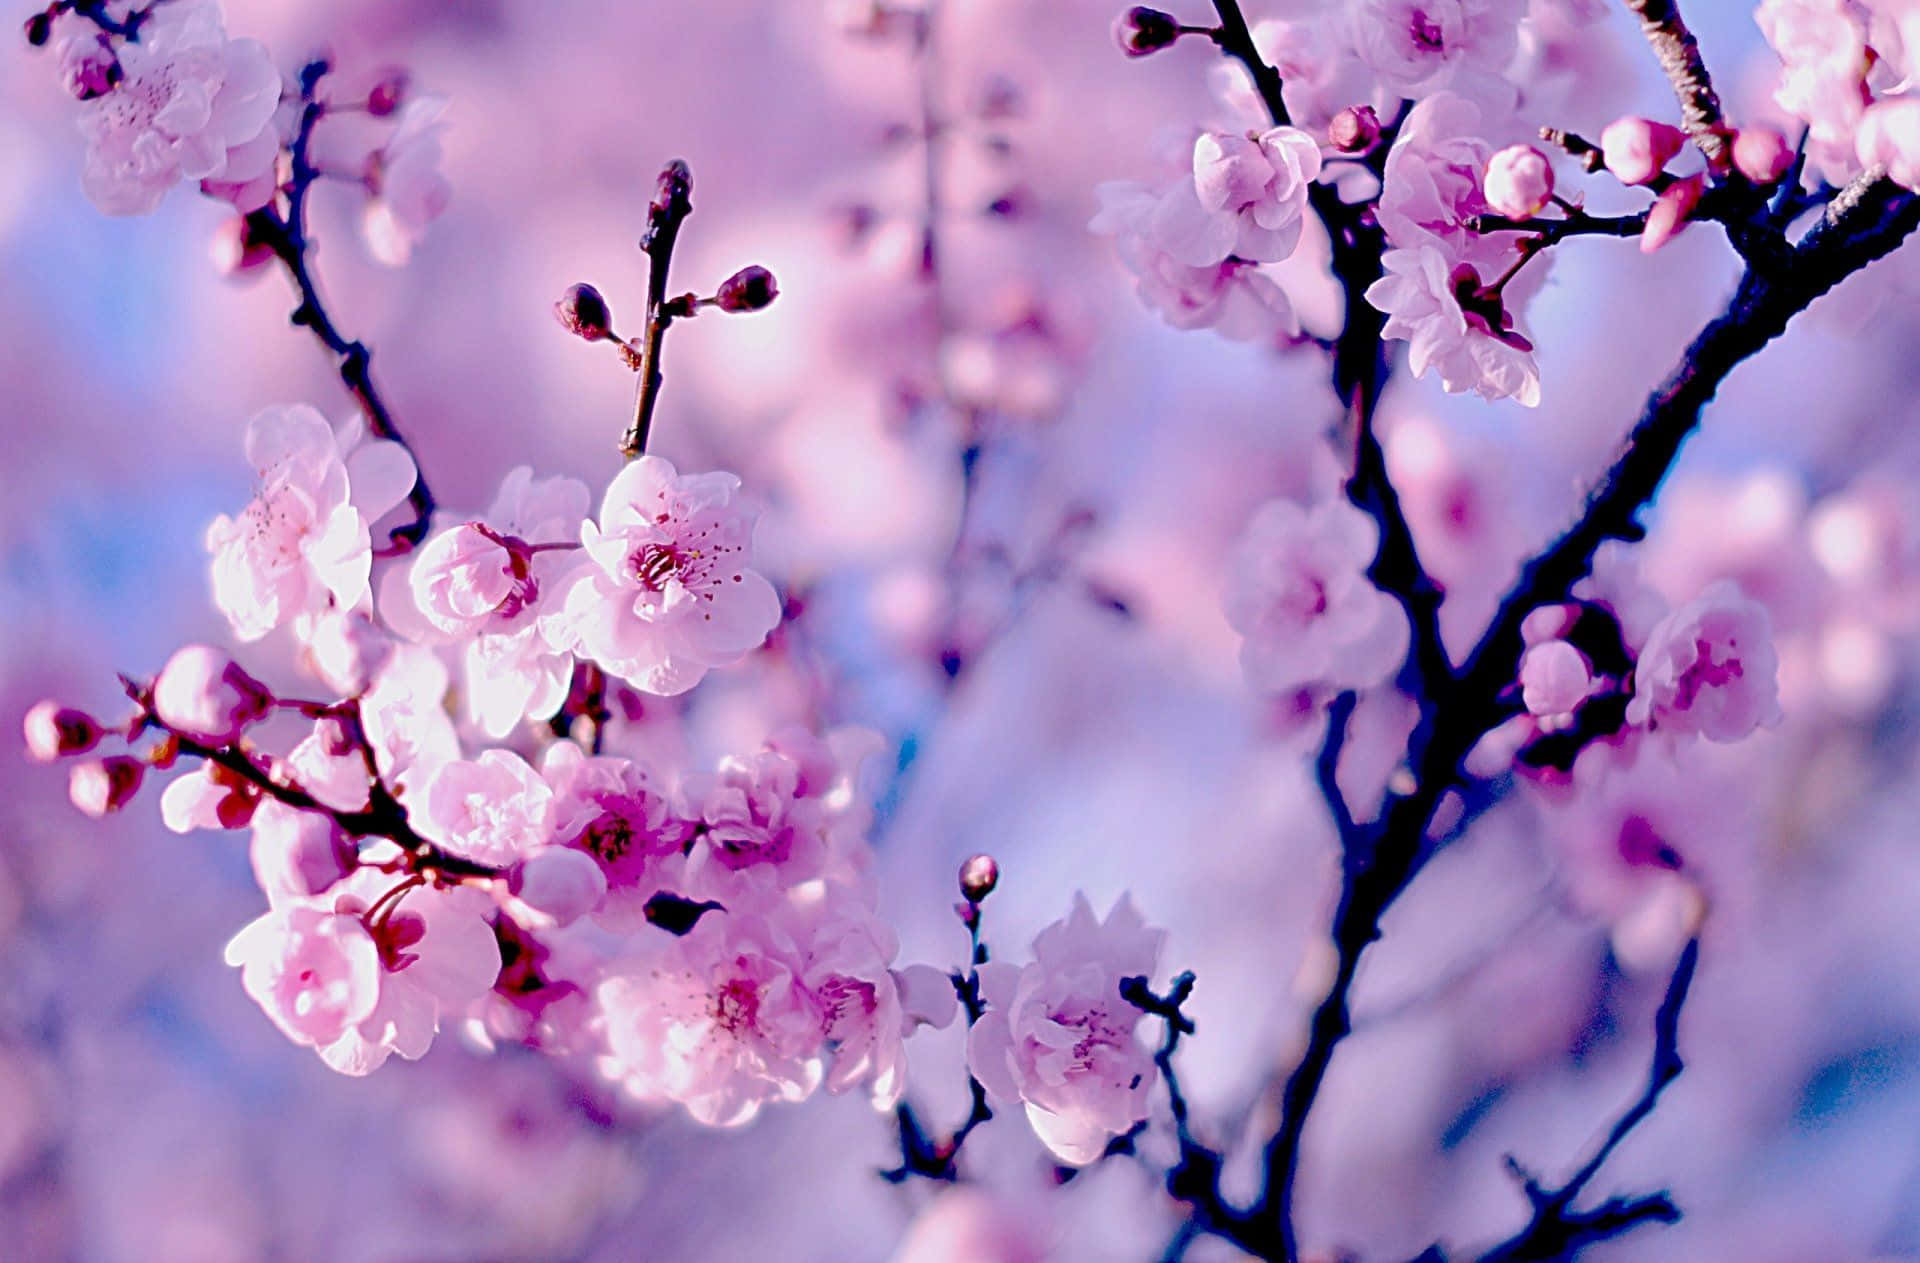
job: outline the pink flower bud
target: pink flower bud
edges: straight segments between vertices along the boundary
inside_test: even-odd
[[[1568,715],[1593,692],[1595,685],[1590,664],[1580,651],[1564,640],[1549,640],[1529,648],[1522,660],[1520,675],[1524,704],[1529,713],[1537,717],[1548,718]]]
[[[1629,116],[1619,119],[1604,130],[1600,139],[1606,168],[1627,184],[1646,184],[1659,175],[1685,145],[1685,135],[1674,127],[1642,118]]]
[[[1660,194],[1649,214],[1647,224],[1639,240],[1642,253],[1651,253],[1660,248],[1685,228],[1704,190],[1704,177],[1696,174],[1673,184]]]
[[[155,712],[163,724],[180,733],[215,746],[232,741],[245,727],[266,715],[274,705],[274,694],[225,655],[207,646],[189,645],[177,651],[161,671],[153,690]]]
[[[996,861],[987,854],[976,854],[964,861],[959,870],[959,884],[964,898],[970,903],[979,903],[992,893],[997,884],[999,874]]]
[[[1146,6],[1134,6],[1122,13],[1114,22],[1112,30],[1116,43],[1128,57],[1139,57],[1153,53],[1172,45],[1181,35],[1180,25],[1172,15]]]
[[[1342,109],[1330,121],[1328,131],[1329,141],[1333,148],[1344,154],[1358,154],[1370,149],[1379,141],[1381,129],[1377,114],[1371,106],[1360,105]]]
[[[37,761],[50,762],[57,758],[83,753],[95,746],[102,735],[102,729],[96,720],[85,712],[61,706],[51,699],[41,701],[28,711],[23,722],[24,737],[29,755]]]
[[[603,297],[593,286],[582,283],[571,286],[554,306],[554,313],[561,325],[571,333],[589,342],[603,340],[612,336],[610,311]]]
[[[1554,193],[1554,171],[1546,155],[1530,145],[1514,145],[1499,151],[1488,161],[1484,181],[1484,195],[1489,206],[1498,213],[1512,219],[1526,219],[1544,208]]]
[[[375,117],[388,117],[397,111],[406,99],[411,82],[411,75],[406,69],[395,68],[387,71],[369,92],[367,100],[367,111]]]
[[[1778,182],[1792,166],[1793,148],[1779,131],[1771,127],[1755,126],[1741,129],[1735,137],[1732,148],[1732,161],[1738,171],[1756,184],[1769,185]]]
[[[101,818],[124,807],[138,792],[146,766],[138,760],[127,756],[112,756],[103,760],[82,762],[72,768],[69,785],[70,799],[77,808],[89,816]]]
[[[583,851],[558,846],[542,848],[513,867],[509,877],[509,890],[532,910],[549,918],[557,925],[565,926],[594,911],[607,891],[606,875],[599,863]]]
[[[764,267],[754,265],[742,269],[722,283],[715,295],[716,305],[720,310],[732,313],[741,313],[762,310],[771,304],[779,294],[775,276]]]

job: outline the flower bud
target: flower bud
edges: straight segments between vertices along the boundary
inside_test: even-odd
[[[1704,191],[1704,177],[1697,174],[1676,182],[1660,194],[1649,213],[1646,226],[1641,235],[1640,246],[1642,253],[1653,253],[1682,231],[1688,222]]]
[[[984,900],[996,887],[999,875],[996,861],[990,855],[976,854],[964,861],[959,870],[959,883],[962,895],[970,903],[976,904]]]
[[[1793,148],[1779,131],[1771,127],[1754,126],[1740,129],[1733,140],[1732,157],[1735,168],[1748,179],[1759,185],[1770,185],[1779,181],[1792,166]]]
[[[144,765],[137,759],[126,756],[112,756],[103,760],[83,762],[75,766],[70,773],[69,792],[73,805],[90,817],[101,818],[124,807],[138,792],[144,773]]]
[[[231,278],[246,276],[270,264],[275,257],[272,249],[255,238],[247,216],[234,216],[223,223],[209,242],[209,256],[219,275]]]
[[[1344,154],[1359,154],[1371,149],[1379,140],[1382,128],[1373,107],[1362,105],[1345,108],[1338,112],[1328,124],[1329,141],[1333,148]]]
[[[1523,656],[1519,674],[1524,704],[1528,712],[1538,718],[1549,719],[1570,715],[1594,690],[1595,684],[1590,663],[1580,651],[1566,641],[1555,639],[1532,645]]]
[[[721,310],[732,313],[741,313],[762,310],[771,304],[779,294],[775,276],[764,267],[754,265],[742,269],[722,283],[715,295],[716,306]]]
[[[38,703],[26,713],[23,723],[24,736],[29,756],[40,762],[50,762],[59,757],[77,755],[93,748],[102,737],[102,729],[96,720],[85,712],[61,706],[49,698]]]
[[[30,46],[41,47],[47,44],[50,38],[52,29],[52,18],[49,13],[41,12],[28,18],[25,24],[25,34]]]
[[[676,223],[691,213],[691,171],[685,160],[675,159],[665,165],[657,178],[655,193],[649,207],[647,235],[642,242],[642,249],[650,249],[653,237],[668,223]]]
[[[177,651],[162,670],[153,688],[154,709],[161,722],[174,731],[215,746],[233,741],[245,727],[269,713],[275,700],[273,693],[225,655],[207,646],[189,645]]]
[[[533,911],[550,919],[556,926],[565,926],[592,912],[599,904],[607,889],[605,874],[597,861],[584,852],[567,847],[550,846],[538,850],[514,866],[509,876],[509,891]]]
[[[411,82],[411,75],[407,70],[399,68],[387,70],[369,92],[366,105],[369,114],[375,117],[387,117],[395,113],[406,100]]]
[[[1511,219],[1528,219],[1546,206],[1554,191],[1554,172],[1546,155],[1533,146],[1521,144],[1502,149],[1489,160],[1484,177],[1484,193],[1488,205],[1498,213]]]
[[[1171,46],[1182,34],[1178,21],[1171,15],[1147,6],[1134,6],[1122,13],[1115,21],[1112,28],[1114,37],[1121,50],[1129,57],[1141,57]]]
[[[603,340],[612,336],[610,311],[602,295],[591,285],[582,283],[571,286],[554,306],[554,313],[561,325],[571,333],[589,342]]]
[[[1601,148],[1605,165],[1616,177],[1629,184],[1644,184],[1652,181],[1686,144],[1684,134],[1674,127],[1642,118],[1629,116],[1621,118],[1606,128],[1601,135]]]

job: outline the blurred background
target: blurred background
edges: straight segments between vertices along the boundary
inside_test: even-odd
[[[452,205],[403,271],[379,267],[358,238],[351,189],[315,193],[317,256],[338,324],[375,347],[375,371],[444,506],[475,511],[515,464],[605,484],[630,405],[631,376],[554,325],[553,299],[588,280],[636,326],[647,273],[635,243],[659,165],[687,158],[697,207],[675,262],[675,287],[707,291],[742,264],[770,266],[783,292],[767,313],[686,321],[673,332],[654,447],[686,469],[731,468],[768,507],[759,545],[806,628],[688,703],[689,740],[710,758],[788,718],[876,727],[890,742],[876,843],[884,904],[910,960],[957,965],[966,941],[949,908],[958,860],[985,849],[1003,866],[986,935],[1010,959],[1083,888],[1102,910],[1125,889],[1170,937],[1164,970],[1199,973],[1182,1068],[1204,1133],[1258,1142],[1305,1025],[1297,979],[1319,970],[1336,875],[1332,831],[1310,779],[1311,724],[1246,689],[1220,602],[1231,544],[1258,503],[1299,489],[1336,411],[1319,351],[1239,345],[1159,325],[1088,221],[1099,181],[1154,177],[1168,143],[1216,117],[1204,45],[1129,63],[1109,39],[1110,0],[945,0],[928,66],[905,40],[850,36],[817,0],[476,2],[225,0],[229,32],[263,40],[286,70],[327,49],[346,88],[399,64],[446,96]],[[81,145],[51,61],[10,35],[0,67],[0,843],[0,1258],[28,1260],[1153,1259],[1177,1222],[1150,1169],[1116,1158],[1063,1184],[1018,1119],[988,1126],[968,1144],[974,1187],[889,1186],[893,1131],[862,1099],[820,1097],[727,1133],[633,1110],[526,1053],[480,1054],[454,1038],[362,1081],[335,1076],[261,1020],[220,949],[260,907],[241,835],[167,834],[151,796],[103,823],[71,810],[62,773],[25,761],[16,718],[43,695],[116,714],[113,673],[150,674],[180,642],[229,638],[208,598],[203,529],[249,494],[240,431],[261,406],[305,400],[340,418],[351,408],[276,276],[225,278],[211,260],[223,208],[181,190],[145,219],[106,220],[80,192]],[[1687,1218],[1598,1248],[1594,1258],[1795,1261],[1920,1257],[1920,787],[1915,775],[1920,559],[1913,246],[1826,299],[1730,381],[1664,496],[1640,569],[1673,602],[1724,576],[1768,604],[1781,642],[1784,725],[1741,744],[1651,758],[1598,786],[1517,789],[1437,861],[1393,914],[1359,981],[1355,1024],[1313,1117],[1300,1196],[1303,1238],[1377,1260],[1504,1237],[1526,1217],[1503,1154],[1551,1178],[1571,1171],[1643,1080],[1682,905],[1708,906],[1702,966],[1681,1029],[1687,1072],[1598,1178],[1595,1194],[1669,1188]],[[1648,392],[1731,288],[1733,255],[1709,228],[1650,256],[1601,238],[1562,246],[1528,317],[1544,376],[1539,410],[1442,397],[1435,382],[1396,378],[1385,411],[1389,451],[1459,649],[1471,643],[1520,560],[1566,523]],[[1593,132],[1626,110],[1668,115],[1672,102],[1624,12],[1590,29],[1538,24],[1522,119]],[[1772,59],[1739,0],[1686,5],[1736,117],[1767,117]],[[952,1030],[914,1038],[911,1096],[937,1126],[965,1113],[959,1039]],[[1412,717],[1403,701],[1372,698],[1357,716],[1350,793],[1377,796]],[[920,276],[924,74],[931,72],[942,192],[940,282]],[[1680,875],[1628,863],[1621,838],[1649,827],[1687,861]],[[1307,268],[1293,295],[1312,332],[1338,315]],[[273,642],[242,657],[258,674],[291,668]]]

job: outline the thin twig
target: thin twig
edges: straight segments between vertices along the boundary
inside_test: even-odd
[[[1675,0],[1625,0],[1626,6],[1638,18],[1643,31],[1675,93],[1681,109],[1682,126],[1716,171],[1730,167],[1731,147],[1720,102],[1702,58],[1696,40],[1681,17]]]
[[[691,305],[683,300],[669,301],[666,294],[672,254],[682,225],[692,212],[690,168],[679,158],[668,163],[658,177],[654,199],[649,206],[648,225],[640,244],[650,259],[646,313],[633,420],[622,440],[620,450],[630,462],[645,452],[663,383],[662,355],[666,331],[676,316],[691,314]]]

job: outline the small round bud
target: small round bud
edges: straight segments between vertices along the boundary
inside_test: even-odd
[[[1659,195],[1650,211],[1640,239],[1640,248],[1643,253],[1651,253],[1659,249],[1686,227],[1704,192],[1704,177],[1697,174],[1675,182]]]
[[[1483,185],[1486,201],[1493,211],[1512,219],[1527,219],[1546,207],[1554,192],[1554,175],[1552,166],[1545,154],[1531,145],[1512,145],[1494,154],[1487,164]]]
[[[732,313],[760,311],[770,305],[778,295],[776,277],[764,267],[753,265],[742,269],[722,283],[715,295],[715,305],[721,310]]]
[[[1791,167],[1793,160],[1793,148],[1778,130],[1763,126],[1741,128],[1733,140],[1732,158],[1735,169],[1758,185],[1770,185],[1779,181]]]
[[[411,74],[404,69],[395,68],[385,72],[381,78],[369,91],[366,106],[369,114],[375,117],[388,117],[397,111],[406,100],[411,83]]]
[[[89,816],[100,818],[124,808],[138,792],[145,768],[139,760],[126,756],[112,756],[107,759],[80,763],[71,770],[69,786],[70,799],[77,808]]]
[[[1626,184],[1644,184],[1652,181],[1685,146],[1685,135],[1674,127],[1642,118],[1630,116],[1621,118],[1608,126],[1601,135],[1601,149],[1605,167]]]
[[[1145,6],[1133,6],[1116,18],[1112,28],[1114,39],[1124,54],[1130,57],[1141,57],[1171,46],[1183,34],[1178,21],[1170,14]]]
[[[997,863],[990,855],[976,854],[964,861],[959,870],[959,883],[962,895],[970,903],[976,904],[984,900],[996,887],[999,875]]]
[[[606,877],[598,862],[584,852],[568,847],[543,847],[514,866],[509,875],[509,891],[532,911],[561,927],[570,924],[595,910],[607,892]]]
[[[99,723],[85,712],[62,706],[49,698],[37,704],[28,711],[23,722],[24,736],[29,756],[40,762],[50,762],[57,758],[83,753],[95,746],[103,734]]]
[[[42,47],[48,43],[52,32],[52,16],[48,13],[42,12],[33,15],[26,20],[25,27],[26,39],[31,46]]]
[[[571,333],[589,342],[604,340],[612,336],[610,311],[602,295],[591,285],[582,283],[571,286],[554,306],[554,314],[561,325]]]
[[[178,650],[168,661],[153,686],[154,711],[167,728],[212,745],[223,745],[235,739],[244,728],[269,714],[276,700],[272,692],[224,654],[207,646],[191,645]]]
[[[1359,154],[1370,150],[1380,139],[1381,127],[1377,114],[1371,106],[1361,105],[1342,109],[1331,120],[1328,128],[1329,142],[1335,150],[1344,154]]]

